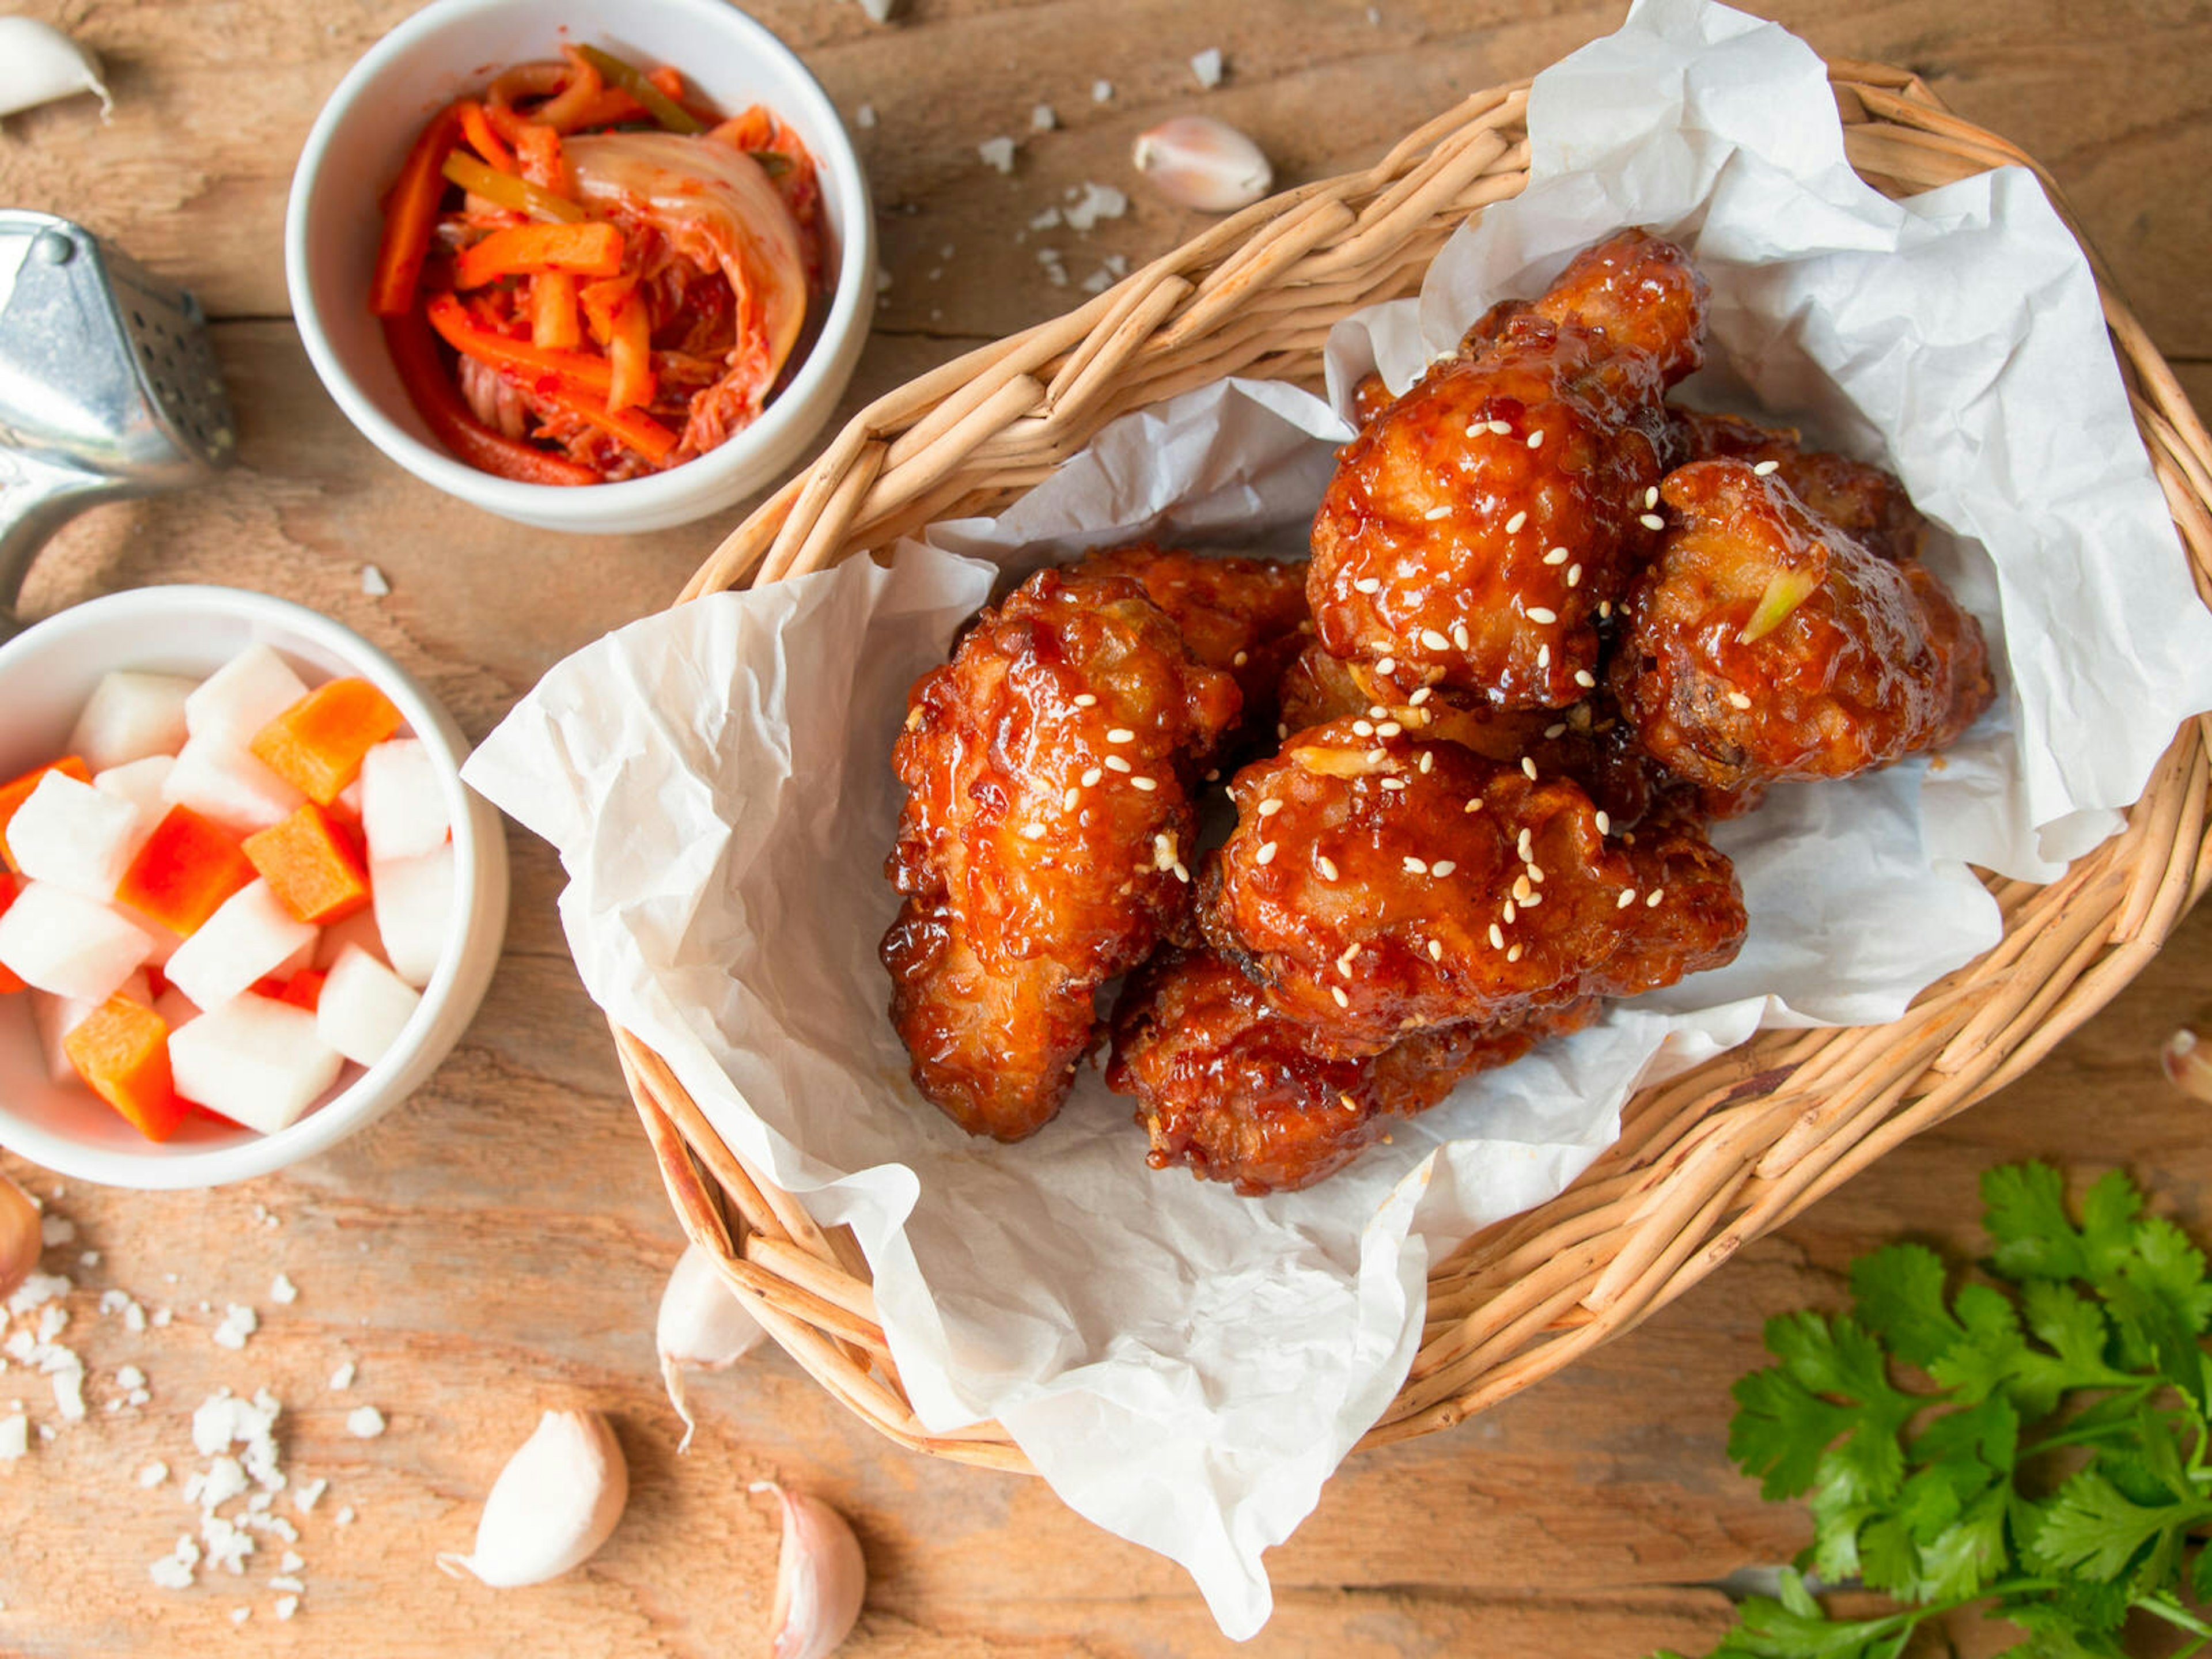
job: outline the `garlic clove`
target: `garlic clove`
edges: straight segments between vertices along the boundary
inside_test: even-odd
[[[866,1565],[856,1536],[844,1517],[821,1500],[766,1481],[752,1483],[750,1492],[775,1492],[781,1504],[783,1527],[771,1621],[774,1644],[771,1659],[823,1659],[844,1640],[859,1616],[866,1590]]]
[[[696,1428],[688,1407],[684,1381],[684,1367],[719,1370],[730,1366],[759,1344],[766,1334],[722,1276],[714,1255],[696,1243],[688,1245],[671,1274],[658,1309],[656,1340],[664,1382],[672,1405],[686,1426],[678,1453],[687,1452]]]
[[[471,1556],[441,1553],[436,1564],[451,1576],[465,1568],[489,1587],[512,1588],[546,1582],[579,1566],[603,1545],[620,1519],[629,1491],[626,1462],[608,1424],[598,1413],[545,1411],[537,1429],[504,1466],[486,1500]]]
[[[112,100],[102,78],[97,58],[61,31],[28,16],[0,16],[0,118],[81,93],[90,92],[99,95],[104,116],[112,111]]]
[[[2197,1100],[2212,1102],[2212,1043],[2205,1042],[2194,1024],[2177,1029],[2164,1042],[2160,1054],[2161,1067],[2170,1082]]]
[[[1209,116],[1182,116],[1170,118],[1138,136],[1132,158],[1138,171],[1146,176],[1164,197],[1182,206],[1223,213],[1254,204],[1266,195],[1273,180],[1271,166],[1256,144],[1241,131]]]
[[[0,1301],[11,1295],[36,1267],[43,1248],[41,1216],[36,1203],[10,1180],[0,1176]]]

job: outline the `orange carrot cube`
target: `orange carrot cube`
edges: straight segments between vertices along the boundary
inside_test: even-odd
[[[13,903],[22,885],[17,877],[0,871],[0,915],[3,915]],[[0,966],[0,994],[18,993],[27,989],[26,982],[4,966]]]
[[[255,757],[316,803],[330,806],[359,774],[362,759],[368,750],[392,736],[403,722],[401,714],[385,695],[366,679],[349,678],[326,682],[283,713],[256,734],[248,746]]]
[[[243,852],[288,910],[301,921],[321,927],[338,921],[367,907],[372,896],[367,870],[351,835],[325,808],[310,802],[283,821],[245,840]]]
[[[194,933],[231,896],[254,879],[254,868],[229,833],[187,806],[171,807],[133,860],[117,889],[117,899],[182,936]]]
[[[174,1089],[167,1048],[168,1027],[151,1009],[117,994],[73,1029],[64,1040],[64,1050],[72,1066],[88,1085],[151,1141],[163,1141],[173,1133],[186,1112]]]
[[[317,1011],[326,974],[323,971],[310,969],[299,971],[281,987],[276,994],[276,1000],[311,1012]]]
[[[84,760],[76,757],[69,757],[48,765],[43,765],[0,786],[0,857],[11,870],[21,870],[6,842],[6,830],[13,817],[49,771],[59,770],[79,782],[90,783],[91,773]]]

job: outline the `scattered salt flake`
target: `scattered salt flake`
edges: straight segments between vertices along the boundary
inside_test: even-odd
[[[356,1517],[356,1511],[350,1504],[341,1506],[335,1516],[335,1524],[340,1527],[350,1526]]]
[[[872,104],[864,102],[857,106],[854,114],[854,124],[863,130],[873,130],[878,125],[878,114]]]
[[[1111,82],[1103,79],[1094,80],[1091,88],[1091,95],[1094,102],[1102,104],[1109,101],[1114,97],[1114,88]]]
[[[26,1455],[28,1449],[28,1419],[18,1413],[0,1420],[0,1462],[13,1462]]]
[[[1056,112],[1050,104],[1040,103],[1033,106],[1030,115],[1030,125],[1032,130],[1040,131],[1054,130],[1058,125]]]
[[[131,1301],[124,1310],[124,1320],[127,1330],[133,1333],[142,1333],[147,1328],[148,1318],[143,1308],[135,1301]]]
[[[244,1304],[232,1304],[227,1305],[225,1315],[214,1331],[213,1339],[217,1346],[233,1350],[242,1350],[248,1338],[258,1329],[258,1316],[252,1308]]]
[[[127,1390],[143,1388],[148,1381],[145,1374],[137,1365],[126,1364],[117,1370],[116,1376],[117,1385]]]
[[[872,22],[884,25],[890,21],[899,3],[899,0],[860,0],[861,9]]]
[[[170,1309],[164,1307],[155,1310],[150,1317],[150,1324],[156,1328],[165,1328],[173,1322],[173,1315]]]
[[[269,1588],[274,1590],[300,1593],[304,1591],[304,1583],[298,1578],[286,1574],[273,1576],[269,1581]]]
[[[1062,222],[1061,210],[1055,205],[1048,205],[1028,221],[1028,228],[1032,230],[1042,231],[1057,228]]]
[[[356,1378],[357,1369],[355,1362],[349,1358],[339,1364],[333,1371],[329,1381],[329,1389],[341,1391],[350,1388]]]
[[[1014,139],[1000,136],[985,141],[978,146],[978,154],[983,162],[1002,174],[1010,175],[1013,172],[1017,146]]]
[[[173,1590],[190,1589],[194,1580],[194,1568],[200,1559],[199,1548],[190,1536],[179,1537],[173,1553],[150,1564],[149,1575],[157,1586]]]
[[[1370,26],[1379,27],[1382,20],[1381,10],[1378,7],[1368,6],[1365,11],[1366,20]]]
[[[297,1574],[305,1565],[304,1559],[295,1552],[289,1550],[283,1553],[279,1562],[279,1571],[285,1574]]]
[[[312,1512],[327,1489],[328,1482],[325,1479],[318,1478],[301,1482],[291,1489],[294,1504],[302,1514]]]
[[[42,1246],[51,1248],[72,1243],[78,1234],[76,1224],[68,1218],[57,1215],[43,1215],[40,1224]]]
[[[100,1293],[97,1310],[103,1316],[123,1312],[131,1305],[131,1299],[127,1293],[118,1289],[110,1289]]]
[[[73,1284],[66,1276],[33,1271],[8,1298],[7,1310],[10,1315],[20,1315],[40,1308],[65,1294],[73,1288]]]
[[[367,596],[374,598],[388,597],[392,591],[388,579],[377,565],[370,563],[362,566],[359,578],[361,592]]]
[[[100,1251],[95,1250],[87,1250],[81,1253],[78,1259],[80,1266],[88,1268],[92,1268],[99,1266],[102,1259]]]
[[[272,1282],[269,1294],[271,1300],[280,1304],[288,1305],[296,1302],[299,1293],[297,1288],[285,1273],[280,1272]]]
[[[365,1405],[355,1408],[347,1415],[346,1425],[349,1432],[359,1438],[370,1439],[379,1437],[385,1431],[386,1421],[381,1413],[374,1406]]]
[[[1202,88],[1212,89],[1218,86],[1224,78],[1224,63],[1223,53],[1217,48],[1209,48],[1193,56],[1189,60],[1190,68]]]
[[[82,1395],[84,1375],[82,1365],[74,1354],[68,1354],[68,1363],[52,1367],[52,1385],[58,1408],[65,1420],[82,1420],[87,1413]]]
[[[248,1607],[239,1607],[232,1609],[228,1616],[234,1626],[241,1626],[248,1620],[252,1614],[252,1608]]]
[[[291,1620],[295,1614],[300,1604],[300,1596],[295,1594],[280,1595],[272,1605],[275,1617],[281,1621]]]
[[[145,1488],[157,1486],[167,1480],[170,1472],[167,1463],[157,1460],[143,1466],[137,1473],[135,1477],[137,1486]]]
[[[42,1424],[38,1426],[38,1436],[41,1443],[50,1443],[57,1437],[58,1431],[51,1424]]]
[[[1115,187],[1086,181],[1080,198],[1065,210],[1064,216],[1066,223],[1078,232],[1087,232],[1100,220],[1121,218],[1127,210],[1128,198],[1125,192]]]
[[[134,1407],[143,1407],[149,1402],[151,1397],[149,1389],[142,1387],[131,1390],[127,1397],[128,1403]]]

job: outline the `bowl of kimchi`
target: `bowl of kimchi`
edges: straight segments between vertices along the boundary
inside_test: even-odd
[[[599,532],[655,530],[698,520],[773,483],[802,453],[835,410],[865,344],[876,286],[872,210],[865,175],[833,105],[797,57],[757,22],[720,0],[437,0],[380,40],[339,82],[313,127],[295,171],[286,219],[286,276],[295,314],[316,372],[353,424],[388,457],[427,483],[501,516],[546,529]]]

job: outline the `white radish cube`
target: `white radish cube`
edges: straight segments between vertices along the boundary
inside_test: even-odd
[[[131,803],[141,811],[149,826],[157,825],[169,807],[162,792],[175,763],[173,756],[159,755],[126,763],[96,773],[92,779],[93,787]]]
[[[183,941],[183,937],[160,922],[120,903],[111,903],[107,908],[114,914],[147,935],[151,945],[146,963],[150,967],[164,969]]]
[[[49,882],[88,897],[104,900],[112,897],[134,857],[156,823],[129,800],[57,771],[46,772],[8,825],[8,845],[20,872],[31,880]]]
[[[357,775],[339,793],[334,805],[334,810],[341,816],[349,817],[357,823],[361,820],[363,811],[363,788],[361,777]]]
[[[322,929],[312,966],[328,970],[349,946],[359,948],[378,962],[387,962],[373,909],[362,909]]]
[[[273,969],[269,976],[281,981],[288,981],[295,975],[316,968],[320,952],[320,928],[315,928],[316,937],[294,952]]]
[[[173,986],[166,988],[152,1004],[154,1011],[163,1021],[172,1033],[199,1017],[201,1010]]]
[[[364,1066],[374,1066],[391,1049],[420,1003],[420,994],[359,946],[349,946],[339,956],[325,981],[316,1013],[318,1030],[324,1042],[347,1058]]]
[[[426,745],[418,739],[403,738],[382,743],[368,750],[362,767],[362,822],[370,858],[380,860],[411,859],[431,854],[447,841],[451,826],[446,796],[437,763]]]
[[[215,1012],[269,975],[303,947],[312,950],[317,929],[292,917],[264,879],[257,879],[228,899],[202,927],[179,946],[164,969],[168,979],[201,1010]]]
[[[288,1127],[336,1082],[343,1064],[342,1057],[318,1036],[316,1016],[288,1004],[249,993],[204,1013],[170,1034],[168,1046],[174,1085],[179,1095],[250,1128],[270,1134]]]
[[[100,682],[78,719],[67,750],[82,757],[92,771],[101,772],[150,757],[175,755],[184,745],[187,737],[186,703],[198,685],[194,680],[170,675],[120,671],[109,672]]]
[[[370,877],[374,915],[386,955],[398,976],[418,989],[427,985],[435,971],[453,905],[455,873],[454,852],[450,843],[423,857],[389,861],[370,860]]]
[[[78,1075],[65,1050],[65,1037],[106,1002],[61,997],[37,991],[31,993],[33,1015],[46,1057],[50,1081],[58,1085],[78,1081]],[[150,982],[142,969],[125,981],[118,994],[129,1000],[152,1006]]]
[[[185,714],[190,736],[240,751],[271,720],[307,695],[308,688],[280,655],[264,643],[247,647],[194,690],[185,702]]]
[[[0,919],[0,963],[34,988],[94,1003],[104,1001],[149,959],[154,947],[149,933],[106,905],[48,882],[34,881],[24,888]]]
[[[161,789],[167,804],[186,805],[240,838],[278,823],[304,804],[305,796],[240,747],[196,736],[179,756]]]

